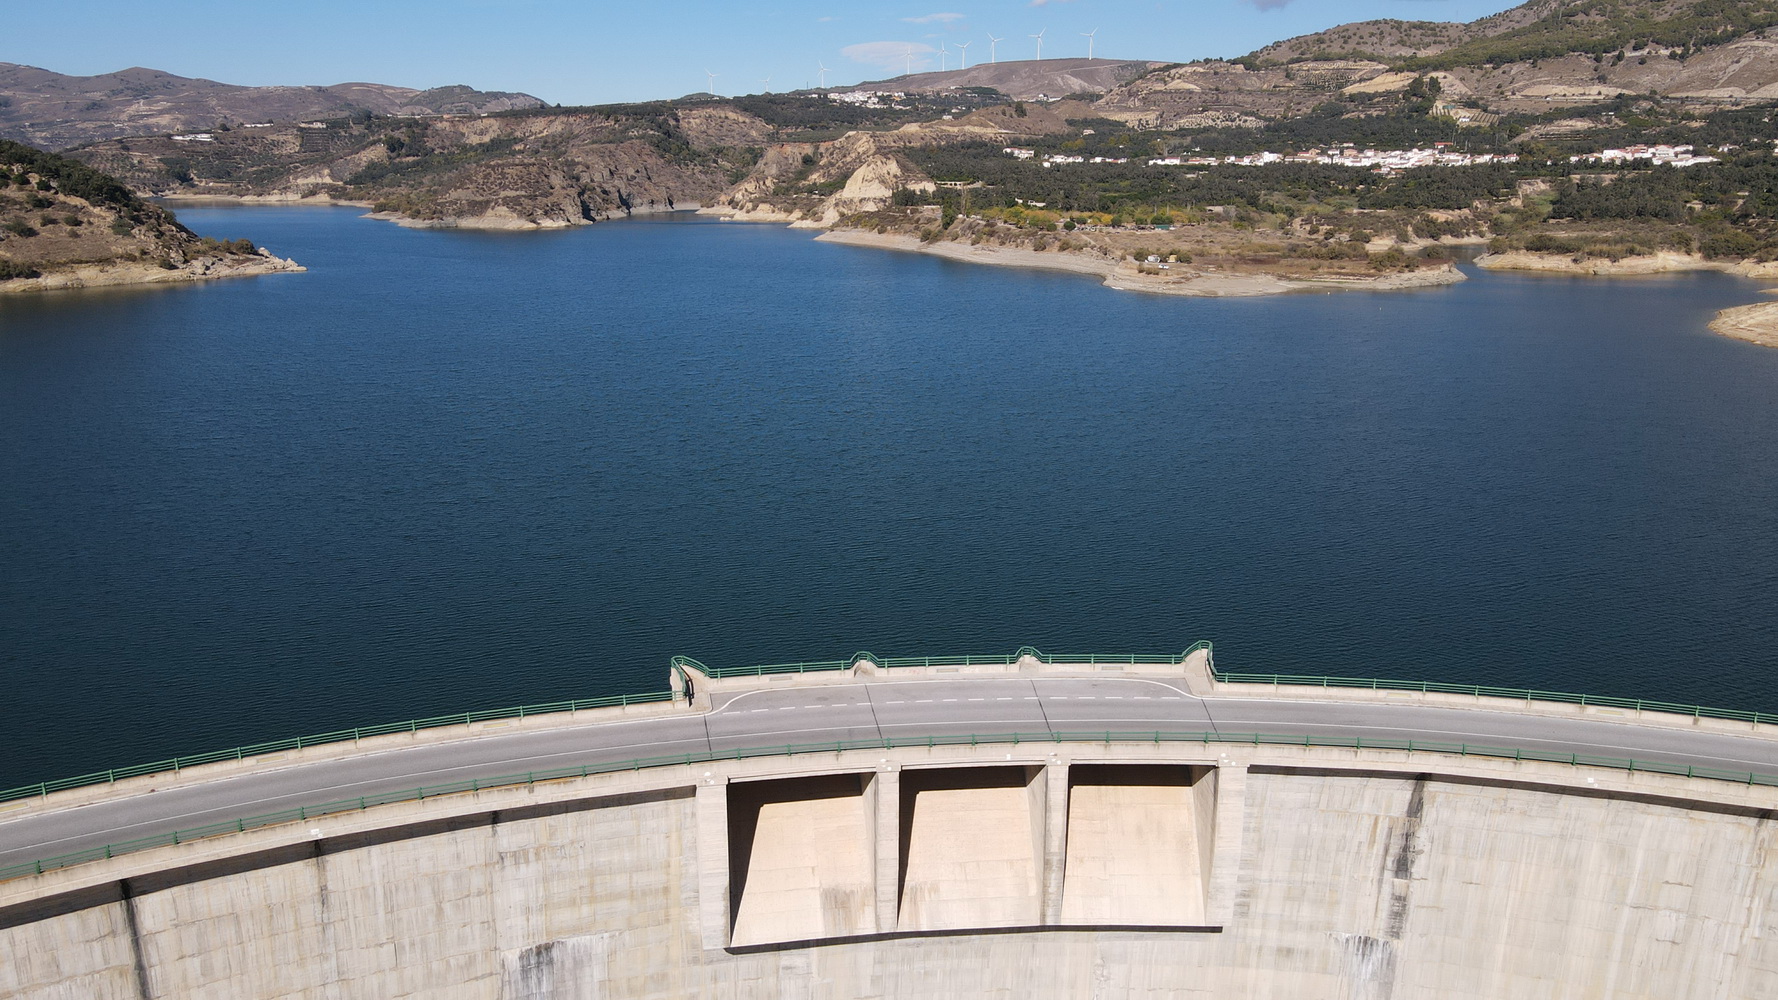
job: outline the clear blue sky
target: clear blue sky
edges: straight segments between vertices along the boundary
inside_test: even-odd
[[[826,62],[830,86],[901,73],[908,45],[916,46],[914,69],[939,69],[941,47],[967,42],[970,65],[989,58],[989,33],[1005,39],[997,45],[999,60],[1033,58],[1033,34],[1045,29],[1044,56],[1085,56],[1088,41],[1079,34],[1097,29],[1096,56],[1176,61],[1243,54],[1274,40],[1361,19],[1470,20],[1514,5],[1502,0],[913,0],[903,4],[794,0],[766,3],[695,0],[267,0],[243,3],[238,0],[59,0],[8,5],[0,59],[83,76],[137,65],[226,82],[257,85],[368,81],[417,87],[464,83],[481,89],[524,91],[553,103],[585,104],[673,97],[705,89],[705,70],[717,73],[716,90],[724,95],[772,90],[814,86],[818,62]]]

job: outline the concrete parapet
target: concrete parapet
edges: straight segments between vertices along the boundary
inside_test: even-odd
[[[648,702],[624,706],[608,706],[390,733],[220,761],[52,792],[48,795],[0,803],[0,821],[52,809],[62,809],[123,796],[188,786],[245,774],[260,774],[283,768],[351,758],[421,746],[429,746],[521,732],[546,732],[607,725],[617,722],[692,714],[692,706],[682,702]]]
[[[1204,693],[1213,697],[1278,699],[1309,702],[1410,704],[1419,706],[1508,713],[1553,718],[1586,719],[1690,731],[1778,740],[1778,725],[1656,710],[1503,697],[1494,695],[1378,688],[1211,681]]]
[[[1062,659],[1046,662],[1030,655],[1008,662],[963,664],[901,665],[888,669],[868,659],[858,659],[845,668],[712,677],[693,666],[681,665],[691,680],[693,706],[703,710],[717,707],[742,694],[765,690],[837,686],[880,680],[958,679],[962,677],[1006,677],[1011,676],[1055,678],[1125,677],[1167,678],[1185,684],[1198,685],[1195,676],[1209,677],[1207,651],[1197,649],[1183,663],[1071,662]],[[1210,688],[1207,679],[1198,687],[1181,687],[1199,695]],[[684,685],[676,673],[675,690],[682,690]]]

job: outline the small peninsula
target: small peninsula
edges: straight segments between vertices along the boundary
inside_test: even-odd
[[[295,262],[279,258],[245,240],[221,241],[200,237],[178,223],[173,214],[142,199],[116,179],[77,161],[0,139],[0,294],[52,289],[170,282],[304,270]]]

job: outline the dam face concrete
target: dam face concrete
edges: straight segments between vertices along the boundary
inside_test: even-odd
[[[763,720],[748,754],[481,788],[261,827],[0,882],[0,997],[45,1000],[460,998],[464,1000],[580,1000],[584,998],[1160,998],[1711,1000],[1778,996],[1777,790],[1762,785],[1517,758],[1379,748],[1089,737],[771,752],[792,707],[847,725],[867,714],[911,726],[916,705],[953,703],[970,718],[1072,714],[1097,720],[1254,720],[1269,708],[1256,699],[1199,698],[1186,681],[1080,679],[1047,689],[1028,678],[893,682],[868,677],[822,685],[800,678],[733,699],[739,711],[601,717],[324,751],[314,759],[227,765],[122,788],[121,799],[166,810],[176,795],[259,795],[265,783],[392,773],[505,755],[525,744],[554,755],[610,737],[612,754],[660,744],[661,733]],[[1316,726],[1409,719],[1425,733],[1555,731],[1560,720],[1544,710],[1418,708],[1359,718],[1352,694],[1318,704],[1291,696],[1280,716]],[[1573,739],[1757,762],[1776,740],[1756,727],[1745,734],[1584,721],[1564,729]],[[96,815],[130,818],[92,789],[13,806],[0,835]]]
[[[768,761],[589,779],[584,787],[460,797],[376,831],[331,833],[191,866],[144,872],[0,912],[0,996],[28,998],[446,997],[485,1000],[614,997],[1514,997],[1766,997],[1778,983],[1778,881],[1767,871],[1776,831],[1767,811],[1701,799],[1589,785],[1571,769],[1541,763],[1506,776],[1406,770],[1385,761],[1280,750],[1233,760],[1166,761],[1176,750],[1111,746],[1008,761],[1004,749],[874,752],[864,759]],[[883,876],[894,879],[892,925],[879,922]],[[1059,900],[1044,871],[1060,853]]]

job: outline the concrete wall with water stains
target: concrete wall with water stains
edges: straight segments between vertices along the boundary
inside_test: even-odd
[[[389,807],[313,830],[269,830],[87,866],[0,891],[0,996],[38,1000],[412,997],[517,1000],[554,998],[1225,997],[1379,1000],[1386,998],[1720,998],[1778,996],[1778,869],[1768,863],[1778,831],[1761,790],[1686,779],[1418,755],[1271,748],[1236,760],[1171,758],[1174,749],[1075,747],[1022,761],[964,747],[667,769]],[[972,816],[970,790],[988,797]]]

